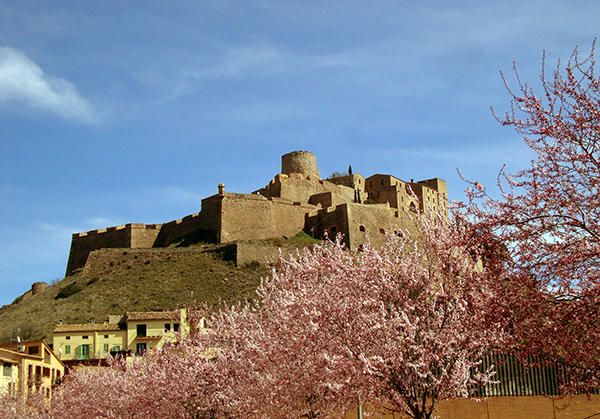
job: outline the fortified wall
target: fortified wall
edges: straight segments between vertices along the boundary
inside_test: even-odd
[[[411,229],[411,213],[438,213],[447,215],[448,207],[447,189],[444,181],[436,178],[415,182],[407,182],[390,175],[376,174],[367,178],[354,173],[329,179],[321,179],[315,155],[306,151],[295,151],[282,156],[281,171],[264,187],[249,194],[226,192],[223,184],[218,185],[218,193],[202,199],[200,212],[162,224],[130,224],[73,234],[66,274],[70,275],[82,269],[92,251],[109,248],[149,249],[188,245],[196,242],[223,243],[250,240],[259,240],[293,236],[302,230],[316,238],[334,237],[341,232],[350,249],[357,248],[368,239],[374,243],[382,241],[386,234],[392,234]]]

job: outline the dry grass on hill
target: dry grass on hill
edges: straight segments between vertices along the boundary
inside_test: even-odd
[[[55,325],[62,319],[65,323],[104,322],[108,314],[122,314],[127,311],[145,311],[168,310],[187,304],[206,301],[210,303],[242,301],[253,296],[261,278],[269,274],[267,267],[259,263],[237,267],[219,252],[219,246],[199,244],[185,248],[147,249],[104,249],[95,253],[92,268],[60,280],[40,293],[17,302],[0,308],[0,342],[5,342],[19,334],[22,339],[50,339]],[[273,240],[261,242],[288,249],[306,246],[312,242],[302,236],[286,240]]]

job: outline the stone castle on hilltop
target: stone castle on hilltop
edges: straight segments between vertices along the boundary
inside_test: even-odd
[[[409,228],[411,212],[447,214],[448,208],[447,188],[444,180],[436,178],[414,182],[407,182],[390,175],[375,174],[367,178],[349,171],[347,175],[321,179],[314,154],[306,151],[295,151],[282,156],[281,171],[263,188],[248,194],[226,192],[223,184],[218,185],[218,193],[201,200],[201,211],[178,220],[160,224],[130,224],[73,234],[66,274],[70,275],[83,268],[90,253],[95,250],[106,248],[150,249],[170,246],[191,237],[198,241],[217,243],[289,237],[303,231],[317,238],[343,233],[348,248],[355,249],[368,238],[375,243],[385,234]]]

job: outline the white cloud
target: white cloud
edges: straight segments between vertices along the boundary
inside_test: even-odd
[[[63,79],[48,76],[37,64],[20,51],[7,47],[0,47],[0,103],[21,103],[34,108],[53,113],[62,117],[91,123],[97,120],[94,108],[87,100],[80,95],[71,83]]]

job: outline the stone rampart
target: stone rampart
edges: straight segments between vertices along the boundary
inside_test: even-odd
[[[195,213],[179,219],[168,222],[163,224],[153,247],[165,247],[177,242],[197,231],[201,230],[204,224],[203,220],[205,214],[199,213]]]
[[[73,234],[66,274],[67,276],[72,274],[77,270],[83,268],[88,256],[91,251],[103,248],[147,248],[152,247],[159,233],[161,224],[132,224],[123,225]]]
[[[269,198],[260,195],[244,194],[225,194],[222,204],[220,242],[227,242],[239,240],[259,240],[285,236],[290,237],[303,230],[305,213],[316,210],[316,206],[298,202],[294,202],[275,197]]]
[[[175,261],[200,253],[197,249],[178,248],[160,249],[126,249],[108,248],[95,250],[90,253],[82,270],[82,275],[88,277],[99,276],[131,268],[135,266],[145,265],[149,265],[157,263],[163,263],[167,261]]]

